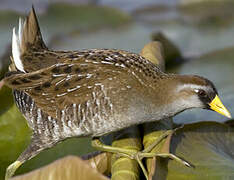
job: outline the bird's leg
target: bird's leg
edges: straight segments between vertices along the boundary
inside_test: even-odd
[[[101,151],[103,151],[119,154],[121,155],[132,159],[132,154],[137,153],[137,151],[135,150],[128,149],[116,147],[111,147],[113,146],[103,144],[98,138],[93,138],[92,141],[92,146],[97,149]]]
[[[141,167],[146,178],[147,180],[148,178],[148,173],[144,167],[142,161],[143,158],[151,158],[156,157],[169,158],[174,160],[188,167],[192,167],[189,163],[170,153],[165,153],[151,152],[163,139],[167,138],[167,136],[171,134],[176,130],[168,130],[160,136],[149,146],[145,149],[141,151],[140,151],[133,155],[133,159],[136,159]]]
[[[127,149],[123,148],[114,147],[107,145],[103,144],[98,138],[93,138],[92,142],[92,146],[97,149],[103,151],[119,154],[120,155],[131,159],[135,159],[137,161],[141,168],[147,180],[148,180],[148,176],[147,171],[144,166],[140,158],[140,156],[138,156],[138,151],[134,150]]]
[[[185,161],[173,154],[169,153],[165,153],[151,152],[154,147],[155,147],[164,139],[169,135],[175,131],[173,130],[168,130],[158,138],[157,139],[157,140],[145,149],[143,151],[139,151],[127,149],[122,148],[114,147],[107,145],[103,144],[99,139],[95,138],[92,141],[92,146],[99,150],[109,152],[118,154],[122,156],[127,157],[131,159],[135,159],[139,164],[147,180],[148,180],[148,173],[143,164],[142,161],[143,158],[151,158],[156,157],[169,158],[174,160],[188,167],[194,167],[189,163]]]
[[[152,151],[163,139],[168,138],[166,137],[174,132],[174,130],[169,130],[167,131],[160,136],[150,145],[145,149],[141,152],[144,153],[148,153]]]
[[[156,141],[149,146],[147,148],[142,151],[137,153],[138,158],[141,160],[146,157],[150,158],[150,157],[154,158],[152,157],[157,157],[168,158],[172,159],[188,167],[194,167],[191,164],[185,161],[173,154],[169,153],[163,153],[151,152],[153,149],[155,147],[164,139],[169,135],[171,134],[179,128],[175,128],[177,129],[171,130],[169,130],[164,133],[156,139]],[[180,128],[182,127],[178,127]]]
[[[6,168],[5,180],[9,180],[14,174],[17,169],[22,165],[22,162],[18,160],[8,166],[7,170]]]
[[[178,162],[179,163],[188,167],[193,167],[193,165],[192,165],[184,160],[183,160],[175,155],[170,153],[151,153],[137,152],[139,153],[135,156],[138,156],[138,159],[141,160],[144,158],[151,158],[156,157],[169,158]]]

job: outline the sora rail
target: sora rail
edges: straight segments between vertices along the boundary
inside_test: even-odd
[[[18,107],[26,119],[29,126],[33,131],[31,143],[15,162],[8,167],[6,174],[6,179],[12,176],[17,168],[24,162],[33,157],[43,150],[50,147],[63,140],[70,137],[77,137],[86,136],[99,137],[105,134],[112,132],[138,124],[155,121],[174,116],[179,113],[187,109],[194,108],[202,108],[216,111],[230,118],[230,114],[220,101],[218,97],[216,89],[212,82],[202,77],[190,75],[179,75],[162,73],[159,68],[141,56],[136,54],[121,50],[99,49],[95,49],[79,51],[57,51],[49,50],[43,42],[34,9],[33,8],[24,23],[20,18],[18,34],[13,28],[12,47],[12,63],[10,66],[10,71],[4,79],[5,84],[13,89],[15,101]]]

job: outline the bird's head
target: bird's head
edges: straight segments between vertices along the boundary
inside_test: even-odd
[[[200,108],[212,110],[217,112],[229,118],[231,118],[231,114],[230,113],[225,107],[221,101],[218,95],[218,93],[213,83],[207,79],[203,78],[204,77],[196,76],[182,75],[177,78],[178,80],[175,86],[174,91],[176,91],[177,92],[173,94],[177,94],[175,98],[179,100],[178,101],[176,100],[179,105],[178,106],[185,108],[183,109],[196,108]]]

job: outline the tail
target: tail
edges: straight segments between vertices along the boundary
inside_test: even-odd
[[[19,26],[18,33],[15,32],[15,28],[13,28],[12,43],[12,55],[13,57],[11,58],[13,62],[12,62],[17,70],[23,72],[27,72],[24,68],[23,55],[33,50],[37,49],[47,49],[43,41],[35,12],[34,7],[32,7],[32,9],[25,21],[23,21],[20,17],[19,22]]]

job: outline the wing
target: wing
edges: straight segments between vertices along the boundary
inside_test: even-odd
[[[74,61],[69,61],[51,66],[31,73],[21,74],[15,74],[13,73],[4,79],[4,82],[10,87],[25,92],[33,98],[38,107],[45,111],[49,115],[56,118],[56,110],[62,110],[74,104],[81,104],[92,98],[95,93],[102,92],[106,92],[110,91],[114,89],[118,89],[121,84],[126,84],[126,80],[131,77],[128,73],[125,67],[119,66],[113,66],[113,64],[107,63],[99,63],[99,64],[95,61],[79,61],[74,63]]]

